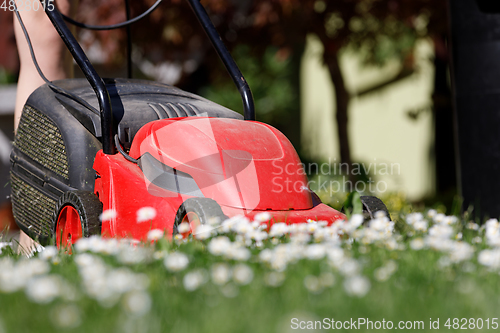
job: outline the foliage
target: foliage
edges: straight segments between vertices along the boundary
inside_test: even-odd
[[[354,191],[348,195],[347,198],[344,203],[344,208],[346,212],[346,214],[349,218],[352,214],[362,214],[363,207],[362,204],[359,193],[355,191]]]
[[[14,75],[10,73],[6,70],[4,68],[0,67],[0,85],[5,84],[11,84],[16,82],[16,80],[15,75]]]
[[[231,47],[240,44],[252,45],[253,54],[260,54],[265,58],[268,46],[274,46],[292,53],[297,45],[304,45],[307,34],[314,33],[320,38],[325,47],[325,60],[328,64],[328,57],[336,56],[338,51],[345,46],[366,50],[363,54],[367,63],[381,64],[391,58],[405,59],[411,55],[417,37],[446,33],[446,1],[442,0],[431,2],[424,0],[393,0],[375,1],[371,0],[339,1],[307,0],[247,1],[207,0],[203,3],[224,40]],[[135,45],[150,61],[159,62],[167,60],[184,62],[190,58],[202,63],[202,57],[209,56],[211,61],[216,60],[207,52],[208,40],[197,22],[186,1],[174,0],[166,0],[159,8],[143,21],[133,26],[134,40]],[[124,2],[120,0],[110,0],[103,2],[92,0],[83,0],[76,18],[94,24],[106,24],[125,20]],[[125,34],[122,30],[95,33],[93,39],[99,41],[108,61],[124,58],[115,52],[125,45]],[[154,0],[132,1],[132,17],[142,13],[155,2]]]
[[[251,87],[256,107],[257,117],[260,121],[272,124],[279,123],[281,118],[286,118],[291,112],[291,110],[297,107],[298,97],[291,82],[291,76],[290,59],[280,59],[278,50],[274,48],[268,48],[263,57],[262,61],[251,55],[251,50],[250,46],[244,45],[239,45],[234,50],[233,55],[247,81]],[[241,98],[232,81],[228,80],[228,74],[222,69],[213,74],[212,84],[203,88],[200,93],[205,97],[215,102],[237,111],[243,113]]]

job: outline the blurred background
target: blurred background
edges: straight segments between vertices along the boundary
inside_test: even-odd
[[[444,0],[218,0],[202,0],[204,5],[251,87],[254,95],[258,120],[275,126],[289,138],[300,155],[311,180],[316,181],[311,186],[323,200],[339,209],[349,189],[345,184],[359,185],[356,190],[383,198],[390,209],[398,210],[404,201],[414,205],[433,203],[449,213],[457,192],[448,44],[448,2]],[[187,3],[181,0],[165,0],[150,16],[131,26],[133,77],[157,80],[196,93],[242,113],[242,104],[238,93]],[[17,75],[19,68],[12,24],[12,12],[0,10],[0,163],[0,203],[8,216],[9,204],[8,158],[13,137],[13,113]],[[77,36],[100,75],[106,77],[126,76],[127,29],[99,32],[77,29]],[[80,0],[76,20],[91,24],[113,24],[127,19],[123,0]],[[154,0],[131,1],[130,16],[137,16],[153,4]]]

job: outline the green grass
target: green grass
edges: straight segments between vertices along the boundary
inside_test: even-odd
[[[423,321],[425,331],[430,330],[430,320],[435,321],[439,318],[439,331],[450,331],[445,325],[447,318],[476,318],[489,319],[491,329],[492,318],[499,317],[500,299],[500,276],[497,269],[493,271],[477,262],[478,253],[488,247],[485,241],[473,245],[474,253],[470,259],[448,265],[442,263],[448,252],[429,249],[414,250],[409,246],[412,239],[427,236],[426,232],[410,237],[408,233],[415,233],[409,225],[400,234],[395,233],[383,241],[373,241],[362,245],[360,240],[348,241],[346,236],[338,247],[343,249],[345,258],[354,260],[360,267],[359,273],[350,275],[342,271],[340,262],[326,257],[316,260],[302,258],[288,263],[283,273],[285,278],[280,286],[270,286],[267,279],[273,269],[258,258],[262,249],[249,245],[252,257],[243,263],[253,270],[253,279],[248,285],[240,285],[232,279],[219,286],[211,276],[213,264],[224,263],[232,268],[240,262],[213,255],[207,250],[210,239],[177,244],[163,239],[154,244],[143,244],[134,248],[119,246],[114,248],[115,254],[105,254],[97,247],[88,252],[94,257],[101,258],[108,275],[116,269],[125,267],[135,274],[146,274],[150,284],[145,288],[137,288],[136,293],[150,296],[151,306],[134,311],[125,301],[135,293],[131,288],[116,294],[114,303],[99,302],[84,287],[76,260],[82,253],[68,255],[61,252],[54,257],[42,260],[48,262],[50,273],[62,277],[71,287],[72,292],[62,292],[49,303],[37,303],[28,297],[26,289],[32,280],[17,292],[0,292],[0,332],[269,332],[292,332],[292,318],[308,323],[330,318],[336,321],[348,321],[363,318],[373,321],[392,321],[396,327],[399,321]],[[160,255],[168,256],[174,252],[182,252],[189,257],[189,266],[177,272],[167,270]],[[343,285],[354,276],[364,276],[371,282],[367,294],[350,295]],[[185,274],[201,269],[207,279],[194,291],[186,291],[183,281]],[[44,254],[35,255],[35,259],[26,259],[14,254],[8,249],[4,249],[0,259],[0,290],[2,287],[2,271],[6,266],[1,261],[11,257],[15,265],[39,260]],[[318,277],[322,274],[333,274],[335,283],[307,289],[305,282],[307,276]],[[117,256],[125,249],[143,253],[142,260],[132,264],[126,264]],[[454,234],[462,230],[464,240],[469,243],[483,232],[465,229],[460,220],[454,227]],[[389,264],[397,267],[385,280],[377,279],[377,270]],[[399,245],[398,249],[388,249],[387,239],[395,239]],[[263,248],[275,249],[276,244],[269,239],[264,241]],[[280,244],[291,244],[290,236],[279,238]],[[234,241],[237,236],[233,231],[227,235]],[[467,331],[487,331],[486,326],[481,330],[471,328]],[[373,331],[362,326],[359,331]],[[93,265],[90,271],[98,269]]]

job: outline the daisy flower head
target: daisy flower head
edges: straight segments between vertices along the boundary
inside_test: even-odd
[[[425,220],[421,220],[414,223],[413,226],[416,231],[419,231],[426,232],[428,228],[428,222]]]
[[[345,280],[344,283],[344,288],[347,293],[348,294],[352,296],[361,297],[365,296],[368,292],[370,289],[371,285],[369,279],[363,276],[362,276],[356,275],[358,276],[351,277]]]
[[[266,274],[264,278],[266,285],[270,286],[271,287],[278,287],[282,285],[285,279],[285,274],[282,272],[270,272]]]
[[[122,306],[125,311],[132,315],[141,316],[149,312],[151,308],[152,304],[152,300],[150,295],[144,291],[140,291],[134,290],[127,293],[124,297],[122,302]]]
[[[31,280],[30,284],[28,284],[26,290],[26,294],[32,301],[36,303],[43,304],[49,303],[55,298],[59,296],[61,289],[60,287],[61,283],[60,277],[56,275],[48,275],[44,276],[37,277]]]
[[[477,230],[475,231],[479,230],[479,225],[472,221],[471,221],[467,223],[466,228],[470,230]]]
[[[260,223],[269,221],[272,217],[272,215],[270,213],[266,212],[262,212],[257,214],[254,216],[254,221],[260,222]]]
[[[319,294],[322,290],[322,286],[321,286],[319,278],[313,275],[309,275],[305,277],[303,283],[305,284],[304,285],[308,291],[315,294]]]
[[[270,230],[269,235],[272,237],[281,237],[285,235],[285,234],[289,232],[289,228],[287,224],[285,223],[279,222],[281,223],[277,223],[273,224]]]
[[[443,239],[447,239],[451,237],[453,234],[453,230],[449,225],[445,224],[437,224],[432,226],[429,230],[429,235],[435,237]]]
[[[179,233],[184,233],[189,232],[191,228],[190,229],[190,224],[186,222],[181,222],[183,223],[179,224],[178,229]]]
[[[160,229],[152,229],[154,230],[150,230],[147,235],[147,239],[150,241],[156,241],[162,238],[164,234],[164,231]]]
[[[492,250],[484,250],[479,253],[478,258],[478,262],[483,265],[489,267],[493,269],[497,269],[500,268],[500,251],[499,249],[496,249]]]
[[[183,253],[179,252],[175,252],[168,255],[167,256],[164,261],[164,264],[167,269],[168,270],[172,272],[176,272],[184,270],[188,265],[189,264],[189,260],[187,256]]]
[[[422,213],[416,212],[415,213],[411,213],[406,216],[406,220],[407,224],[413,225],[415,223],[423,220],[423,216]]]
[[[214,227],[209,225],[201,224],[196,229],[193,235],[196,238],[200,240],[204,240],[209,238],[213,235],[215,234],[215,229]]]
[[[58,328],[66,329],[69,328],[75,328],[81,324],[81,312],[77,305],[59,305],[51,310],[50,314],[50,318],[53,324]]]
[[[188,291],[193,291],[197,289],[203,284],[207,281],[207,273],[203,270],[202,271],[201,269],[190,272],[184,276],[183,281],[184,288]]]
[[[432,219],[438,214],[436,210],[435,209],[431,209],[427,212],[427,216]]]
[[[233,279],[237,284],[241,285],[245,285],[249,284],[252,280],[254,275],[252,270],[248,265],[242,264],[237,264],[233,269]]]
[[[43,251],[39,253],[39,258],[45,260],[49,260],[55,258],[59,252],[59,250],[54,246],[46,246]]]
[[[211,269],[211,275],[213,283],[219,285],[223,285],[227,283],[230,279],[232,275],[232,271],[230,267],[227,264],[223,263],[217,263],[219,264],[214,264]]]
[[[417,239],[413,239],[410,243],[410,248],[416,251],[423,249],[425,247],[425,243],[423,239],[421,238],[415,238]]]
[[[330,272],[323,272],[325,273],[321,273],[318,278],[320,283],[323,287],[332,287],[335,283],[335,276]]]
[[[136,219],[138,223],[141,223],[150,221],[155,218],[157,213],[155,208],[151,207],[141,207],[137,212],[137,217]]]
[[[218,256],[223,255],[229,250],[232,248],[232,244],[228,237],[224,236],[220,236],[215,238],[214,238],[209,242],[208,247],[208,251],[213,255]]]
[[[101,222],[104,222],[109,221],[116,218],[117,217],[117,213],[116,210],[112,209],[109,209],[104,211],[100,214],[99,220],[100,218]]]

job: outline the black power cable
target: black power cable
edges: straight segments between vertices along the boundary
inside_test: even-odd
[[[122,155],[125,159],[133,163],[138,164],[138,160],[133,158],[125,152],[121,146],[119,141],[118,134],[115,134],[114,139],[116,148]]]
[[[62,88],[55,85],[49,80],[46,77],[43,73],[37,61],[29,35],[17,8],[15,0],[13,3],[15,14],[19,22],[28,45],[31,57],[37,71],[40,76],[52,90],[62,94],[72,99],[99,116],[100,112],[92,106],[89,103],[78,96]],[[87,25],[73,20],[65,15],[62,15],[65,20],[77,26],[93,30],[110,30],[128,26],[140,20],[149,14],[158,7],[162,0],[157,0],[157,2],[142,14],[132,19],[114,25],[100,26]]]
[[[30,38],[26,28],[22,19],[17,9],[16,4],[14,0],[13,4],[15,8],[15,14],[19,22],[28,45],[32,60],[38,73],[40,76],[52,90],[60,93],[72,99],[86,108],[98,115],[100,114],[100,112],[83,99],[62,88],[55,85],[49,80],[46,78],[38,64]]]
[[[82,23],[74,20],[62,14],[63,18],[68,22],[74,25],[79,27],[84,28],[91,30],[111,30],[120,28],[128,26],[142,19],[148,15],[158,7],[163,0],[157,0],[155,4],[154,4],[146,11],[142,14],[132,19],[119,23],[111,25],[91,25]]]

